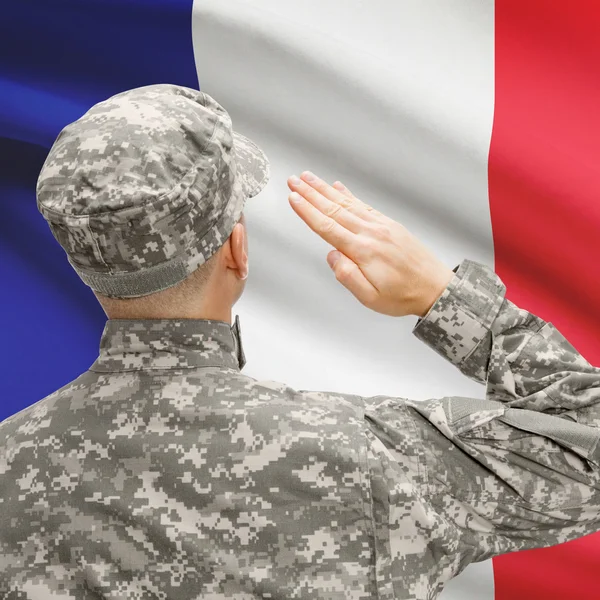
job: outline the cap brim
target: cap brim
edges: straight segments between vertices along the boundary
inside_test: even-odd
[[[237,176],[240,178],[245,195],[249,198],[256,196],[266,185],[269,181],[270,171],[269,161],[264,153],[254,142],[242,135],[234,131],[233,137],[237,166]]]

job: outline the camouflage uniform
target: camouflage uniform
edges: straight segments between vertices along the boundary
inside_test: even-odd
[[[471,378],[486,385],[486,400],[451,397],[416,402],[400,397],[375,397],[297,390],[273,381],[258,381],[240,373],[245,361],[238,324],[207,320],[109,320],[103,332],[98,360],[80,378],[0,424],[0,597],[7,600],[62,599],[344,599],[433,599],[467,564],[507,552],[562,543],[600,529],[600,408],[600,370],[590,365],[552,325],[507,301],[503,283],[488,267],[466,259],[427,315],[415,325],[414,334]]]

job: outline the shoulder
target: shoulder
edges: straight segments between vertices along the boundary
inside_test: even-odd
[[[0,448],[4,445],[5,440],[10,439],[14,442],[16,438],[24,436],[29,437],[43,429],[48,429],[61,424],[60,428],[64,426],[61,415],[71,404],[73,398],[79,395],[84,395],[97,378],[95,374],[86,371],[75,379],[48,395],[3,420],[0,424]]]
[[[358,395],[326,390],[299,390],[283,382],[272,380],[258,380],[238,372],[233,375],[231,381],[233,385],[244,389],[246,393],[265,403],[285,409],[295,408],[297,410],[318,414],[334,416],[353,415],[360,419],[364,417],[365,399]]]

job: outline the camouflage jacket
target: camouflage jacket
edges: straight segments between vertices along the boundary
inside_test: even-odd
[[[427,315],[416,323],[413,333],[471,378],[486,385],[486,400],[452,396],[424,401],[294,390],[284,384],[253,379],[239,372],[244,362],[238,327],[219,321],[107,321],[98,358],[80,378],[0,424],[0,596],[3,600],[96,599],[374,599],[431,599],[469,563],[511,551],[553,545],[600,530],[600,370],[585,361],[553,325],[506,300],[504,283],[487,267],[466,259]]]

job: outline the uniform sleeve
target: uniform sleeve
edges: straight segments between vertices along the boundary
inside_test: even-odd
[[[469,547],[473,561],[516,550],[554,545],[600,530],[600,370],[586,361],[552,324],[520,308],[505,298],[505,285],[490,268],[467,259],[460,264],[453,279],[423,319],[419,319],[412,333],[469,377],[486,385],[485,399],[450,397],[404,403],[406,430],[412,431],[418,449],[425,499],[439,517],[456,528],[462,548]]]

